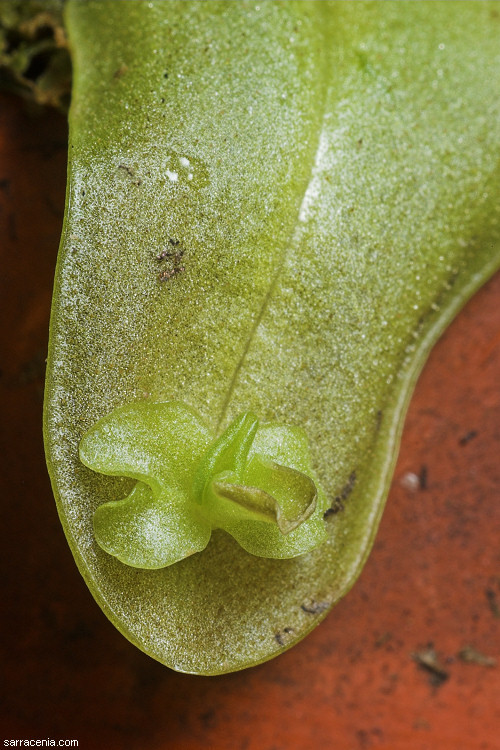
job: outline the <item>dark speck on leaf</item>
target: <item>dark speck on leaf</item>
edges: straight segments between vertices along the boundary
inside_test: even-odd
[[[131,177],[135,177],[135,172],[133,168],[125,164],[120,164],[119,163],[118,168],[124,171]],[[142,180],[139,176],[137,178],[133,180],[133,184],[137,185],[138,186],[142,184]]]
[[[181,265],[184,254],[184,249],[178,239],[173,238],[169,238],[167,246],[156,256],[156,260],[160,262],[165,260],[170,261],[172,267],[161,270],[158,276],[160,282],[165,282],[181,273],[185,271],[185,266]]]
[[[284,627],[280,632],[275,633],[274,638],[278,644],[282,647],[285,646],[285,642],[284,635],[289,635],[293,633],[293,628],[286,626],[288,627]]]
[[[114,72],[113,76],[115,79],[119,79],[128,72],[128,67],[126,64],[122,63],[118,69]]]
[[[159,278],[160,282],[164,282],[172,278],[185,271],[185,267],[181,266],[177,267],[163,271],[159,274]]]
[[[157,261],[161,261],[166,258],[173,259],[174,264],[178,264],[183,256],[184,254],[184,249],[181,247],[174,251],[171,251],[168,246],[162,250],[156,257]],[[173,240],[169,240],[170,244],[174,247],[178,247],[180,243],[178,240]]]
[[[317,602],[313,600],[310,603],[301,605],[301,609],[306,613],[316,615],[321,613],[327,610],[330,605],[326,602]]]
[[[356,471],[353,471],[349,477],[347,482],[342,489],[339,495],[336,496],[333,501],[330,508],[329,508],[323,513],[324,520],[344,510],[345,506],[345,502],[353,490],[356,480]]]

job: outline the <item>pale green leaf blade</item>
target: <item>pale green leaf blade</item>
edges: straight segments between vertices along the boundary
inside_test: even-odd
[[[99,546],[128,566],[143,569],[159,569],[178,562],[204,549],[210,538],[210,528],[192,515],[188,508],[189,497],[180,493],[178,489],[164,491],[155,497],[151,488],[139,481],[128,497],[118,501],[105,503],[98,508],[94,515],[94,532]]]
[[[68,204],[55,290],[48,369],[45,430],[49,465],[63,523],[77,561],[95,597],[117,626],[138,646],[175,669],[205,673],[230,671],[265,660],[281,650],[274,635],[287,627],[287,646],[304,636],[353,583],[369,551],[385,499],[406,403],[428,350],[451,316],[500,263],[499,220],[500,67],[497,22],[491,3],[143,2],[70,2],[68,20],[75,60]],[[91,522],[95,509],[117,497],[118,480],[99,477],[79,462],[78,445],[83,433],[117,406],[147,399],[188,403],[217,435],[241,412],[253,411],[262,422],[277,421],[303,428],[310,442],[313,467],[332,507],[340,496],[345,510],[327,517],[328,541],[319,549],[293,560],[268,560],[250,555],[224,532],[216,532],[204,551],[163,570],[135,571],[98,549]],[[173,256],[157,260],[167,248],[176,248]]]
[[[210,433],[198,416],[190,409],[179,402],[150,403],[142,401],[123,405],[101,419],[86,433],[79,446],[80,460],[95,471],[110,475],[127,476],[143,481],[159,490],[173,485],[187,490],[195,467],[207,449],[211,439]]]

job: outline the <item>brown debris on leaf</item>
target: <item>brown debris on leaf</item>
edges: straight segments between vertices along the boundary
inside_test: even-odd
[[[310,600],[310,602],[304,603],[300,606],[302,611],[308,614],[317,615],[322,613],[329,609],[330,605],[327,601],[319,602],[314,600]]]
[[[330,507],[324,512],[323,516],[325,520],[330,517],[344,510],[345,506],[345,502],[353,491],[356,480],[356,471],[353,471],[350,475],[346,483],[339,494],[334,499]]]
[[[165,261],[170,262],[170,267],[164,268],[158,273],[158,278],[161,283],[169,280],[181,273],[185,271],[185,267],[182,261],[185,251],[179,239],[169,238],[168,243],[156,256],[156,260],[160,262]]]

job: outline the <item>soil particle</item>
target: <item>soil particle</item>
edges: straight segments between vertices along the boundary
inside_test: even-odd
[[[430,686],[438,687],[448,680],[450,675],[448,670],[444,666],[440,660],[432,644],[428,644],[426,647],[412,654],[412,657],[419,667],[428,673]]]
[[[471,429],[462,436],[459,440],[459,445],[464,446],[466,445],[478,435],[478,431],[473,429]]]
[[[199,715],[200,720],[202,725],[205,729],[211,729],[217,725],[217,719],[216,712],[214,708],[209,708]]]
[[[485,592],[486,597],[490,610],[495,618],[500,618],[500,607],[497,596],[496,592],[492,589],[488,588]]]
[[[420,489],[425,491],[428,487],[428,469],[426,465],[422,465],[419,475],[419,479]]]
[[[384,646],[393,640],[393,636],[391,632],[386,631],[375,640],[374,644],[375,648],[380,648]]]
[[[458,658],[465,662],[487,667],[495,667],[498,661],[494,658],[483,654],[472,646],[468,645],[461,649],[457,654]]]
[[[413,472],[406,472],[401,479],[401,483],[404,488],[412,492],[414,492],[419,489],[420,485],[420,481],[418,475]]]

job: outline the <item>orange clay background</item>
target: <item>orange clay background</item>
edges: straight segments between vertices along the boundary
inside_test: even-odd
[[[331,748],[342,750],[498,750],[500,746],[500,387],[500,274],[490,281],[463,311],[437,345],[418,384],[406,424],[400,456],[379,534],[369,561],[353,590],[306,640],[277,659],[241,673],[209,678],[178,674],[158,664],[129,644],[111,625],[94,602],[76,568],[59,523],[45,467],[41,435],[42,393],[52,281],[63,212],[66,159],[66,123],[60,115],[28,116],[25,106],[4,95],[0,100],[1,367],[2,547],[2,699],[0,721],[0,747],[5,739],[78,739],[80,749],[133,750],[300,750]]]

